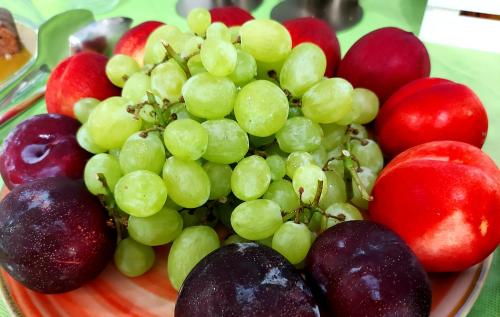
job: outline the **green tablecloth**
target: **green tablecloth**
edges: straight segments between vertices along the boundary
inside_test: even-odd
[[[484,150],[492,156],[496,163],[500,163],[500,54],[489,53],[431,44],[427,44],[432,64],[432,76],[442,77],[466,84],[477,93],[487,108],[490,125],[489,133]],[[360,37],[370,31],[384,26],[396,26],[418,34],[427,0],[359,0],[365,12],[362,21],[352,28],[338,33],[343,53]],[[175,12],[175,1],[171,0],[121,0],[118,6],[111,12],[104,14],[96,15],[100,18],[119,15],[132,17],[135,25],[145,20],[159,20],[185,28],[186,21]],[[15,15],[29,19],[37,24],[42,22],[53,14],[57,13],[69,8],[71,1],[61,0],[0,0],[0,6],[4,6],[13,11]],[[500,315],[500,257],[496,256],[492,268],[485,286],[469,317],[494,317]],[[272,9],[280,0],[266,0],[253,14],[257,17],[269,17]],[[41,105],[26,113],[23,117],[43,111],[43,106]],[[0,316],[7,316],[2,303],[0,301]],[[7,131],[0,131],[3,135]],[[106,2],[111,0],[101,0]]]

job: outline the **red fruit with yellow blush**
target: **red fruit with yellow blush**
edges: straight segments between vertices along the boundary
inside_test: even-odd
[[[139,65],[143,65],[143,60],[145,48],[149,35],[157,28],[165,24],[163,22],[155,21],[146,21],[132,28],[125,33],[123,35],[117,43],[114,50],[113,54],[122,54],[127,55],[135,59]]]
[[[235,26],[239,26],[250,20],[255,18],[247,11],[241,8],[234,6],[227,6],[225,7],[218,7],[210,9],[211,21],[212,23],[216,22],[220,22],[224,23],[228,27]]]

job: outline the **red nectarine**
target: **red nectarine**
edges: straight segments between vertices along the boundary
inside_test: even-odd
[[[113,54],[123,54],[128,55],[135,59],[139,65],[143,65],[143,60],[145,47],[149,36],[155,29],[164,24],[163,22],[155,21],[146,21],[132,28],[125,33],[123,35],[117,43],[114,49]]]
[[[250,20],[255,18],[247,11],[239,7],[233,6],[227,6],[225,7],[218,7],[210,9],[211,21],[214,22],[220,22],[224,23],[228,27],[235,26],[239,26]]]

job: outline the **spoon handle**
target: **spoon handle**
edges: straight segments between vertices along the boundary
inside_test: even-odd
[[[0,115],[0,129],[4,127],[10,120],[16,117],[20,114],[26,110],[30,108],[39,100],[44,97],[45,93],[45,90],[38,92],[33,95],[27,99],[16,105],[8,109],[7,111]]]
[[[46,65],[41,66],[33,69],[18,83],[0,100],[0,111],[9,107],[10,104],[14,101],[24,97],[25,98],[39,91],[45,84],[48,78],[50,71]]]

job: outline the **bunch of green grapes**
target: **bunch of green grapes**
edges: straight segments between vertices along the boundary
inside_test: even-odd
[[[214,227],[226,226],[224,244],[249,240],[268,245],[282,254],[293,264],[301,265],[316,235],[339,222],[363,218],[359,209],[366,209],[372,186],[383,165],[382,153],[363,126],[376,117],[379,105],[377,97],[367,89],[355,89],[343,78],[325,78],[326,58],[322,50],[314,44],[304,43],[293,48],[288,31],[279,23],[269,20],[252,20],[240,27],[228,28],[222,23],[211,23],[209,11],[197,8],[187,17],[190,31],[184,32],[171,25],[161,26],[150,35],[145,48],[143,67],[127,55],[115,55],[108,62],[106,72],[111,82],[122,88],[122,95],[101,101],[87,98],[79,101],[75,108],[76,115],[83,124],[76,137],[82,147],[95,154],[86,165],[84,179],[89,192],[99,196],[112,215],[120,240],[115,256],[116,267],[126,276],[138,276],[149,270],[155,261],[152,247],[172,243],[168,261],[168,274],[173,286],[178,289],[189,272],[202,258],[221,245]]]

